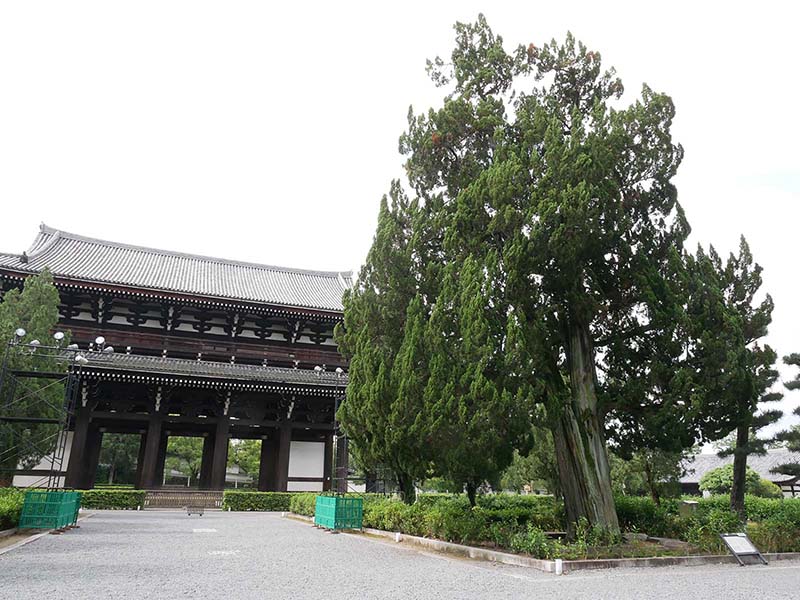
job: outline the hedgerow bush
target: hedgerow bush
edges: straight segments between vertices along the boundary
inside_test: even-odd
[[[465,495],[422,494],[414,505],[406,505],[397,499],[376,495],[364,495],[364,527],[434,538],[459,543],[495,546],[541,558],[579,558],[635,554],[652,555],[653,548],[631,548],[608,536],[604,531],[579,522],[575,541],[567,543],[554,540],[545,532],[566,530],[562,504],[552,497],[540,496],[488,495],[479,496],[477,506],[471,509]],[[621,496],[615,499],[622,531],[645,533],[651,536],[675,538],[690,542],[699,552],[714,553],[724,551],[718,534],[741,531],[744,526],[730,510],[728,495],[698,500],[697,510],[690,517],[680,517],[680,499],[666,499],[657,507],[650,498]],[[781,552],[800,551],[800,499],[776,499],[747,496],[745,502],[748,519],[746,530],[758,547],[765,552]],[[313,516],[317,493],[291,494],[290,510],[298,514]]]
[[[13,488],[0,488],[0,530],[12,529],[18,525],[24,499],[24,491]]]
[[[290,511],[291,497],[297,494],[286,492],[247,492],[230,490],[223,493],[223,509],[235,511]]]
[[[313,492],[309,493],[292,493],[291,497],[289,510],[296,514],[308,516],[314,516],[317,496],[321,494],[320,492]],[[361,497],[364,501],[364,509],[366,514],[367,506],[373,502],[378,502],[387,498],[383,494],[371,493],[354,493],[346,495],[350,497]],[[369,524],[364,527],[371,527]]]
[[[142,490],[121,489],[121,490],[114,489],[102,490],[94,489],[81,492],[81,504],[82,508],[91,509],[122,509],[135,510],[139,507],[143,507],[146,492]]]
[[[296,514],[308,516],[313,516],[315,511],[316,497],[320,494],[314,493],[296,493],[291,495],[290,502],[290,511]]]
[[[800,551],[800,499],[767,498],[749,495],[745,499],[746,524],[741,523],[738,517],[730,511],[730,498],[726,494],[696,500],[698,504],[694,514],[686,518],[679,517],[679,500],[664,500],[659,508],[648,498],[624,497],[615,498],[621,528],[625,531],[642,532],[652,536],[677,538],[689,542],[702,552],[725,552],[724,546],[719,538],[720,534],[745,530],[756,545],[764,552],[789,552]]]
[[[663,500],[659,507],[648,497],[622,496],[615,497],[615,502],[620,528],[627,532],[644,533],[656,537],[679,537],[684,532],[686,525],[680,518],[678,508],[680,501],[671,499]]]

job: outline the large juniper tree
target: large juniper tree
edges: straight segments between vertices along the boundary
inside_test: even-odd
[[[391,247],[381,240],[381,225],[370,258],[374,264],[377,251],[395,267],[377,285],[370,266],[346,308],[347,337],[354,341],[366,331],[391,331],[397,339],[388,348],[374,349],[386,340],[379,337],[344,344],[353,356],[351,375],[356,384],[346,403],[345,417],[355,427],[351,412],[361,411],[358,436],[370,431],[369,418],[378,418],[377,430],[387,430],[385,418],[364,390],[387,390],[380,363],[394,364],[401,332],[408,331],[404,309],[416,298],[429,333],[415,374],[428,378],[423,401],[408,408],[426,415],[424,432],[437,448],[431,461],[454,474],[453,461],[436,439],[456,440],[453,457],[470,447],[461,439],[475,433],[482,418],[488,439],[493,429],[501,432],[501,441],[482,439],[488,452],[455,476],[468,484],[510,461],[510,448],[526,440],[506,423],[481,417],[484,405],[520,421],[531,415],[530,401],[544,405],[552,432],[568,522],[586,518],[591,524],[617,531],[606,444],[606,422],[612,423],[615,443],[677,451],[701,439],[724,433],[727,396],[715,402],[712,392],[723,388],[730,361],[739,360],[736,326],[712,336],[716,326],[731,319],[717,287],[707,291],[682,246],[689,232],[672,180],[683,155],[670,133],[674,110],[671,99],[644,86],[638,101],[620,107],[623,86],[612,70],[602,70],[600,56],[568,36],[564,43],[520,46],[509,53],[481,15],[475,24],[456,24],[456,46],[449,60],[438,59],[428,64],[432,80],[447,90],[441,106],[419,115],[410,110],[408,131],[400,138],[409,182],[417,197],[410,231]],[[375,289],[394,290],[391,300],[387,294],[368,298]],[[354,303],[359,302],[378,302],[376,309]],[[389,324],[376,324],[385,312]]]
[[[538,50],[533,44],[508,53],[481,16],[475,25],[457,24],[457,43],[450,62],[438,59],[430,66],[434,81],[451,89],[440,109],[410,119],[409,132],[401,139],[401,150],[408,155],[409,180],[419,197],[438,206],[436,218],[445,225],[444,261],[460,263],[470,254],[483,261],[493,249],[504,274],[498,284],[502,298],[497,310],[512,308],[515,319],[528,324],[523,335],[526,352],[516,370],[529,369],[531,388],[548,407],[569,521],[583,518],[613,530],[618,528],[612,495],[602,411],[597,394],[598,347],[613,338],[642,339],[652,324],[654,311],[662,310],[665,266],[680,249],[688,231],[671,182],[683,152],[669,137],[674,108],[669,98],[644,87],[641,99],[625,109],[611,108],[624,89],[612,70],[603,71],[599,55],[568,36],[564,45],[553,42]]]

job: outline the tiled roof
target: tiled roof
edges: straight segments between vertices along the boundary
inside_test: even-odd
[[[338,374],[334,371],[316,371],[308,369],[296,369],[280,367],[247,365],[218,362],[113,353],[87,352],[82,354],[89,360],[83,369],[132,372],[143,374],[165,375],[179,377],[195,377],[221,379],[248,382],[303,385],[333,387],[344,387],[347,382],[347,373]]]
[[[248,263],[135,246],[85,237],[58,230],[42,225],[38,236],[24,255],[0,254],[0,268],[32,274],[48,267],[54,276],[86,282],[113,284],[159,291],[167,291],[218,299],[236,300],[283,306],[311,308],[333,311],[342,311],[342,294],[352,283],[352,272],[329,272],[302,270]]]
[[[768,450],[767,455],[750,455],[747,459],[747,466],[753,469],[763,478],[775,483],[793,480],[793,476],[772,473],[771,470],[783,464],[800,463],[800,454],[783,449]],[[699,454],[682,464],[688,472],[680,479],[681,483],[698,483],[704,474],[712,470],[733,463],[733,456],[721,458],[714,454]]]

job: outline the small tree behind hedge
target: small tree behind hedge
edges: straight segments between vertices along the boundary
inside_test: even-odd
[[[731,464],[717,468],[706,473],[700,480],[699,487],[701,491],[707,491],[713,494],[729,494],[733,485],[733,474],[734,466]],[[781,492],[779,487],[767,480],[762,479],[756,471],[747,466],[745,478],[745,489],[746,493],[763,497],[781,497]]]

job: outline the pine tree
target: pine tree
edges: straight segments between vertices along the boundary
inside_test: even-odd
[[[789,430],[782,432],[775,436],[777,440],[786,444],[786,448],[792,452],[800,453],[800,427],[796,426]],[[778,467],[775,472],[796,477],[800,477],[800,463],[786,463]],[[800,353],[793,353],[783,358],[783,362],[787,365],[796,367],[800,367]],[[798,373],[793,380],[783,383],[788,390],[796,390],[800,389],[800,373]],[[800,405],[793,410],[794,415],[800,416]]]
[[[735,406],[736,444],[731,450],[720,452],[721,456],[733,454],[733,483],[731,491],[731,510],[745,518],[744,500],[746,483],[747,459],[750,454],[764,455],[771,440],[758,438],[759,431],[779,420],[783,414],[779,409],[764,409],[762,405],[782,400],[783,394],[770,391],[779,378],[775,365],[777,354],[769,345],[763,345],[760,341],[767,335],[774,304],[769,294],[760,302],[756,302],[762,283],[762,268],[753,261],[753,256],[745,239],[742,235],[738,255],[731,254],[724,267],[712,247],[711,257],[715,269],[720,275],[725,303],[737,318],[742,331],[743,343],[746,350],[744,375]]]

